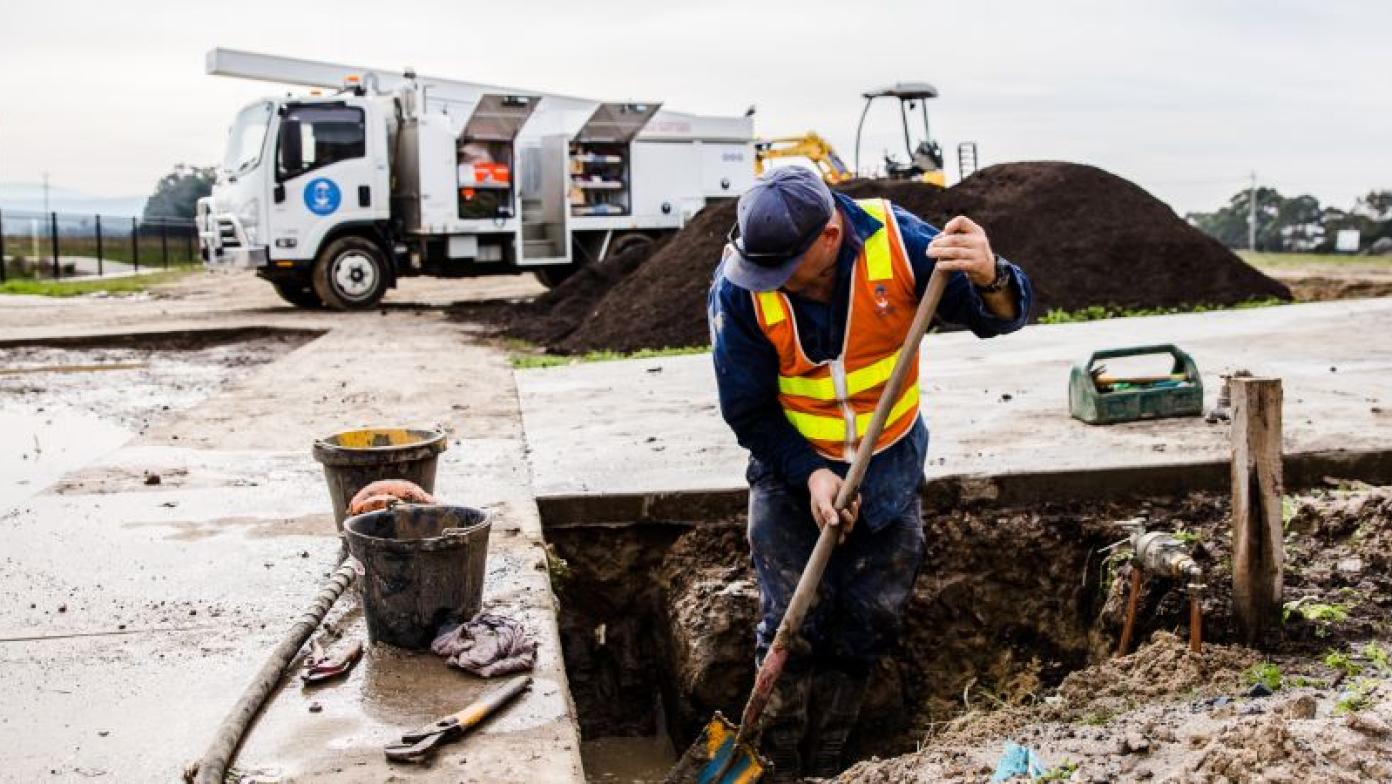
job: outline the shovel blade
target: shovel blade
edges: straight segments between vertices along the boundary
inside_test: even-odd
[[[738,728],[717,712],[706,727],[698,743],[704,745],[707,761],[697,776],[697,784],[752,784],[761,780],[767,766],[748,742],[736,743]]]

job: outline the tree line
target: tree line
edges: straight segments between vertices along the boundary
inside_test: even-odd
[[[1333,252],[1339,230],[1356,229],[1360,231],[1360,251],[1372,248],[1375,244],[1380,248],[1392,243],[1392,190],[1375,190],[1357,199],[1349,211],[1322,204],[1312,195],[1284,196],[1273,188],[1259,187],[1256,191],[1256,250],[1275,252]],[[1249,242],[1249,220],[1252,190],[1244,189],[1231,197],[1226,205],[1213,212],[1189,212],[1185,217],[1193,225],[1233,249],[1247,249]]]

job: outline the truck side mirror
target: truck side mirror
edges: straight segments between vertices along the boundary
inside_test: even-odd
[[[300,121],[293,119],[287,119],[281,125],[279,142],[280,152],[279,170],[282,177],[291,176],[300,172],[303,168],[302,135]]]
[[[274,186],[273,193],[273,199],[275,203],[279,204],[284,202],[285,198],[285,188],[282,183],[278,183]]]

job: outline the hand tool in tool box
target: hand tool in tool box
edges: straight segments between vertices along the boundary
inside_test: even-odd
[[[1085,361],[1073,366],[1069,383],[1070,415],[1089,424],[1111,424],[1153,418],[1202,415],[1203,398],[1202,381],[1192,357],[1172,344],[1154,345],[1111,349],[1095,352]],[[1169,354],[1173,360],[1168,374],[1126,375],[1110,374],[1100,359]]]
[[[437,721],[402,735],[399,743],[389,744],[383,748],[388,761],[403,762],[420,762],[429,758],[438,747],[462,737],[495,711],[527,689],[531,683],[531,676],[523,675],[514,678],[488,693],[459,712],[442,718]]]

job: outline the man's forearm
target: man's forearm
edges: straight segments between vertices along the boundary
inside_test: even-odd
[[[978,291],[983,303],[992,314],[1003,320],[1012,321],[1018,317],[1018,294],[1013,283],[998,291],[988,292]]]

